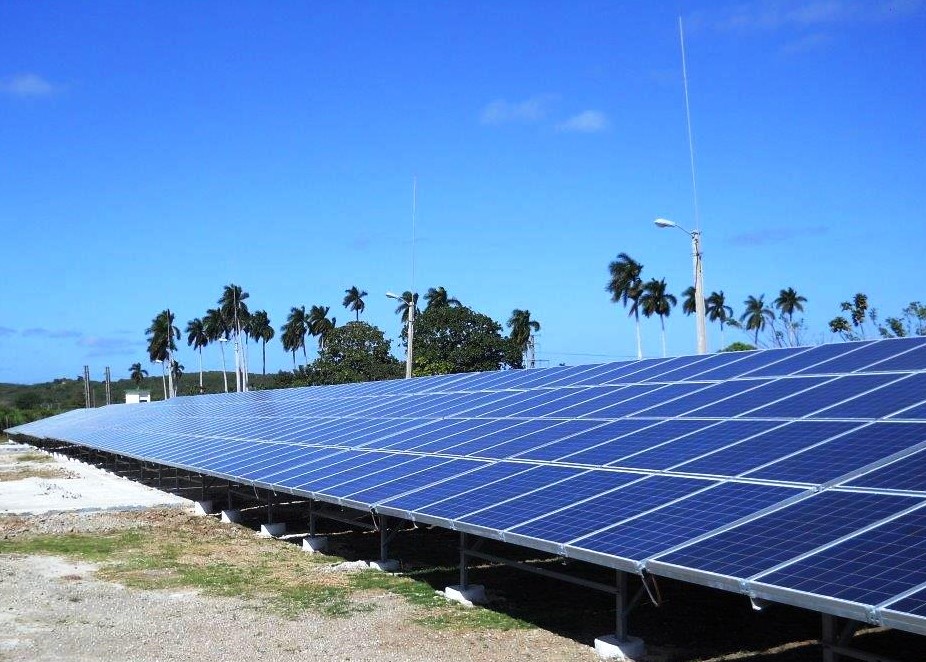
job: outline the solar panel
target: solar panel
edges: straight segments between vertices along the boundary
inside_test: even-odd
[[[13,428],[12,433],[38,439],[51,438],[250,485],[469,532],[615,567],[666,575],[841,614],[863,607],[868,620],[925,633],[926,539],[926,338],[906,338],[820,346],[620,362],[602,365],[441,376],[396,381],[177,398],[165,402],[75,411]]]

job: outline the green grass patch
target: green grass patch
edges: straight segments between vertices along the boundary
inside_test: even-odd
[[[54,459],[51,455],[34,451],[30,451],[15,455],[13,459],[17,462],[45,463],[54,461]]]
[[[533,629],[533,625],[523,620],[505,614],[481,607],[466,607],[459,605],[448,605],[447,609],[441,612],[428,614],[414,620],[423,626],[438,630],[496,630],[505,631],[521,629]]]
[[[351,601],[349,588],[340,586],[303,584],[292,586],[284,586],[279,588],[271,600],[271,605],[281,614],[288,617],[295,617],[307,611],[311,611],[330,617],[343,617],[361,611],[368,611],[372,607]]]
[[[88,535],[84,534],[42,535],[22,539],[6,540],[0,541],[0,553],[41,554],[62,556],[100,563],[110,560],[117,551],[138,547],[144,537],[142,533],[137,531],[122,531],[108,534]]]

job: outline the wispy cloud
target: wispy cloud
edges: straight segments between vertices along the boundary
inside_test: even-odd
[[[55,330],[43,328],[31,328],[23,330],[22,335],[25,337],[41,337],[53,339],[75,338],[79,338],[83,335],[81,332],[74,330]]]
[[[0,326],[0,337],[7,337],[9,336],[14,335],[18,332],[14,329],[7,327]]]
[[[565,132],[594,133],[603,131],[607,129],[609,125],[606,115],[603,112],[595,110],[586,110],[575,115],[556,125],[557,130]]]
[[[128,355],[137,352],[144,343],[123,338],[95,336],[86,336],[79,338],[77,345],[88,349],[86,356],[90,357],[120,355]]]
[[[510,101],[502,99],[495,100],[486,105],[481,112],[480,119],[483,124],[494,125],[509,123],[530,123],[542,120],[546,116],[548,104],[551,100],[551,96],[536,96],[520,101]]]
[[[923,0],[785,0],[760,1],[755,0],[733,5],[721,10],[701,12],[692,16],[694,25],[729,31],[772,31],[791,28],[800,30],[822,28],[844,23],[867,23],[903,19],[923,10],[926,4]]]
[[[804,237],[825,235],[829,229],[825,226],[812,226],[804,228],[771,228],[733,235],[729,240],[731,244],[741,246],[761,246],[792,241]]]
[[[63,87],[33,73],[24,73],[0,79],[0,93],[6,96],[23,99],[34,98],[42,98],[52,96],[60,92]]]

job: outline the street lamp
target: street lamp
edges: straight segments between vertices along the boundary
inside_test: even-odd
[[[386,297],[406,303],[408,307],[408,312],[407,323],[408,327],[407,340],[406,375],[406,379],[412,378],[414,325],[415,309],[416,306],[414,293],[411,294],[409,302],[403,297],[391,292],[386,292]]]
[[[662,218],[657,218],[654,223],[661,228],[675,227],[689,235],[692,240],[696,316],[697,350],[698,354],[706,354],[708,350],[707,345],[705,301],[703,287],[701,240],[701,230],[689,231],[673,221]]]
[[[167,389],[166,376],[164,370],[164,360],[159,359],[154,362],[162,365],[162,382],[164,397],[165,400],[168,399],[168,393]]]

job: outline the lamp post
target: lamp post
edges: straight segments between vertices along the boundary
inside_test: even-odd
[[[707,344],[705,298],[704,297],[702,267],[701,234],[700,230],[689,231],[673,221],[662,218],[657,218],[654,223],[661,228],[675,227],[689,235],[692,241],[692,247],[694,278],[697,345],[697,354],[704,354],[708,352]]]
[[[224,348],[224,343],[228,343],[228,338],[224,334],[217,339],[219,340],[222,358],[223,372],[224,392],[228,394],[228,384]]]
[[[154,362],[162,365],[162,384],[163,388],[164,400],[168,399],[166,376],[164,370],[164,360],[159,359]]]
[[[407,326],[407,346],[406,369],[406,379],[412,378],[413,354],[414,323],[416,302],[414,293],[411,293],[410,302],[403,297],[390,292],[386,292],[386,297],[400,301],[405,302],[408,307]]]

